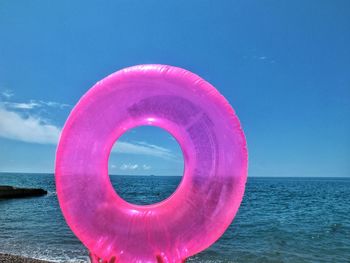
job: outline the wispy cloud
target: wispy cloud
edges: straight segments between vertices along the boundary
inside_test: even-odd
[[[116,145],[113,147],[112,152],[119,153],[137,154],[153,156],[169,160],[176,159],[176,157],[172,152],[171,150],[156,145],[145,143],[147,142],[134,142],[130,143],[130,142],[117,141]]]
[[[3,102],[1,103],[7,107],[7,108],[14,109],[21,109],[28,110],[36,108],[40,106],[41,105],[33,101],[30,102],[25,103],[11,102]]]
[[[140,166],[137,164],[132,164],[128,163],[130,164],[122,164],[120,167],[121,170],[135,170]]]
[[[61,128],[53,124],[48,120],[32,113],[35,108],[46,107],[50,107],[59,108],[70,107],[70,105],[51,101],[48,102],[35,100],[32,100],[24,103],[4,101],[0,101],[0,137],[15,140],[32,143],[49,144],[57,144],[61,132]],[[152,156],[168,160],[177,160],[176,156],[169,149],[145,142],[132,142],[118,141],[115,147],[113,147],[112,152],[119,153],[145,155]],[[146,170],[151,168],[146,165],[141,167]]]
[[[63,103],[56,102],[52,101],[46,101],[48,102],[44,101],[40,100],[39,102],[38,100],[39,105],[44,105],[50,107],[63,109],[64,108],[70,108],[71,106],[71,105]]]
[[[11,98],[14,94],[11,90],[6,90],[2,92],[1,91],[1,95],[7,99]]]
[[[150,170],[152,167],[149,165],[143,164],[142,167],[144,170]]]
[[[60,133],[60,128],[46,122],[38,117],[32,116],[24,117],[19,113],[12,111],[10,111],[0,105],[0,137],[27,142],[33,143],[48,144],[57,144]]]
[[[50,101],[46,102],[44,101],[40,101],[32,100],[28,102],[12,102],[8,101],[4,102],[0,102],[3,105],[10,109],[29,110],[42,107],[47,107],[58,108],[62,109],[68,107],[72,107],[68,104],[61,103]]]
[[[270,63],[276,63],[276,61],[266,56],[257,56],[259,57],[255,56],[254,58],[256,59]]]
[[[14,92],[11,90],[6,90],[1,92],[0,93],[0,105],[3,105],[7,108],[12,109],[25,110],[29,110],[42,107],[47,107],[63,109],[64,108],[71,107],[71,105],[63,103],[53,101],[35,100],[31,100],[28,102],[17,102],[10,99],[14,96]]]
[[[269,63],[273,64],[277,61],[268,56],[264,55],[257,55],[254,51],[253,55],[244,55],[243,58],[247,60],[259,61],[261,63]]]
[[[1,92],[0,105],[0,137],[15,140],[32,143],[49,144],[57,144],[61,129],[61,128],[52,124],[46,119],[34,114],[33,109],[44,107],[64,107],[68,104],[63,104],[55,102],[50,102],[31,100],[28,102],[14,102],[10,99],[15,95],[10,89],[5,91]]]
[[[142,165],[129,163],[125,163],[120,166],[120,170],[150,170],[151,168],[151,166],[144,164]]]

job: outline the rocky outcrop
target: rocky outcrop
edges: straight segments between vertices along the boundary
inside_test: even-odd
[[[20,256],[14,255],[4,254],[0,253],[0,263],[51,263],[48,261],[40,260],[28,258]]]
[[[42,196],[47,194],[47,191],[43,189],[20,188],[10,186],[0,186],[0,199],[18,198],[29,197],[38,196]]]

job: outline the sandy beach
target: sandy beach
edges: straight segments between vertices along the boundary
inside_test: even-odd
[[[51,262],[47,261],[35,259],[28,258],[20,256],[7,254],[1,254],[0,252],[0,263],[49,263]]]

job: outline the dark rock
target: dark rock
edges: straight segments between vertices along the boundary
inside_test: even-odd
[[[20,188],[9,186],[0,186],[0,199],[19,198],[25,197],[42,196],[47,194],[47,191],[43,189]]]
[[[51,263],[48,261],[40,260],[28,258],[20,256],[14,255],[4,254],[0,253],[0,263]]]

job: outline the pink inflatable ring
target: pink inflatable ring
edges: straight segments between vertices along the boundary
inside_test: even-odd
[[[121,70],[107,77],[92,87],[81,99],[72,111],[63,129],[57,151],[55,170],[58,199],[66,221],[75,234],[89,250],[95,262],[183,262],[189,257],[205,249],[217,240],[231,223],[240,205],[244,192],[247,174],[247,152],[245,138],[238,119],[230,105],[216,89],[198,76],[184,69],[163,65],[140,65]],[[134,205],[123,200],[114,190],[108,174],[108,160],[113,143],[126,131],[139,125],[148,125],[157,126],[166,130],[176,138],[182,149],[185,163],[183,179],[174,194],[162,202],[144,206]]]

